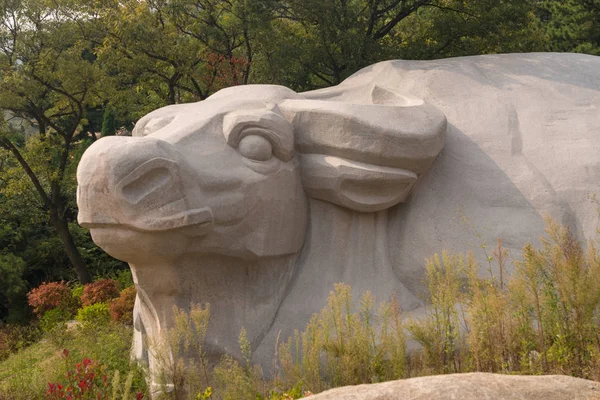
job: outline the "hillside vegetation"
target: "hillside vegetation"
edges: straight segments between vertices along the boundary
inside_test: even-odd
[[[488,254],[489,265],[479,266],[472,254],[437,254],[426,261],[426,277],[428,313],[419,318],[403,314],[396,298],[379,304],[370,293],[363,293],[355,308],[350,287],[341,283],[335,286],[321,312],[314,315],[305,330],[289,338],[281,338],[273,359],[274,370],[266,374],[252,362],[252,350],[243,329],[239,341],[242,359],[227,356],[214,368],[210,368],[204,349],[204,337],[210,321],[210,305],[195,305],[190,314],[174,308],[175,326],[162,343],[149,344],[161,367],[156,398],[223,399],[292,399],[340,386],[376,382],[427,375],[478,371],[517,374],[563,374],[600,381],[600,252],[592,242],[585,249],[565,228],[548,219],[547,235],[539,248],[527,244],[510,269],[510,257],[500,243]],[[143,368],[130,363],[128,355],[132,331],[127,318],[133,306],[130,287],[113,293],[118,281],[106,280],[70,290],[54,308],[46,309],[37,324],[30,326],[29,344],[22,332],[17,333],[22,342],[4,352],[5,360],[0,363],[0,399],[61,399],[69,397],[56,395],[56,385],[69,386],[69,370],[77,370],[78,359],[102,371],[104,377],[89,380],[93,392],[81,391],[81,398],[91,399],[100,392],[104,398],[138,398],[148,391],[143,378]],[[29,294],[34,303],[45,293],[63,286],[47,284]],[[408,340],[418,344],[415,350],[407,351]],[[72,306],[77,296],[87,305]],[[66,322],[76,313],[77,324]]]

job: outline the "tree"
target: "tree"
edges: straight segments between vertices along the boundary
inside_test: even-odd
[[[117,129],[116,120],[114,109],[110,106],[105,108],[103,115],[102,126],[101,130],[102,136],[114,135]]]
[[[68,170],[73,167],[73,149],[85,123],[87,109],[101,104],[102,72],[89,54],[94,54],[89,42],[80,33],[79,27],[68,20],[67,5],[57,2],[50,4],[40,0],[3,0],[0,4],[0,71],[2,78],[0,85],[0,108],[5,114],[29,123],[37,129],[37,133],[28,140],[25,146],[20,145],[10,124],[3,124],[0,133],[0,146],[14,158],[27,178],[39,201],[39,208],[45,212],[62,243],[72,265],[82,283],[90,282],[92,278],[71,234],[68,222],[74,217],[69,202],[73,197],[75,186],[67,177]]]
[[[434,59],[448,57],[515,52],[541,51],[545,43],[545,37],[536,25],[535,0],[511,0],[507,1],[487,0],[472,1],[458,0],[445,0],[435,2],[415,13],[405,20],[401,27],[404,33],[401,43],[403,57],[414,59]]]
[[[565,1],[553,0],[544,0],[537,2],[536,11],[540,27],[545,33],[549,40],[545,50],[563,52],[567,51],[578,52],[600,55],[600,0],[569,0]]]
[[[238,18],[233,12],[243,13],[239,7],[224,6],[228,1],[204,1],[180,0],[176,1],[150,0],[143,2],[132,0],[117,2],[103,0],[88,4],[86,14],[102,32],[95,37],[102,38],[96,45],[99,62],[114,82],[117,89],[110,97],[116,110],[126,110],[136,118],[162,105],[201,100],[223,87],[248,82],[252,52],[248,44],[249,33],[248,28],[235,22]]]
[[[286,74],[282,83],[300,89],[307,89],[337,84],[359,69],[379,61],[398,58],[409,59],[427,59],[476,54],[512,51],[529,51],[539,48],[539,34],[528,28],[534,23],[534,0],[480,0],[476,1],[458,0],[289,0],[279,2],[276,14],[278,18],[272,24],[276,32],[270,54],[270,65],[280,72],[284,64],[295,74]],[[283,62],[290,59],[301,66]]]

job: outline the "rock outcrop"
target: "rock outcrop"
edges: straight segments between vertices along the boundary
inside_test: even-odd
[[[461,374],[444,375],[415,378],[368,385],[349,386],[326,391],[306,398],[312,400],[483,400],[487,399],[494,400],[600,400],[600,383],[582,379],[559,375],[545,376],[523,376],[480,373],[467,373]]]

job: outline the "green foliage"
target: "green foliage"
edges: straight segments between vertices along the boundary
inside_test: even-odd
[[[600,254],[592,243],[585,251],[569,231],[552,220],[547,220],[547,237],[543,238],[540,250],[529,244],[524,247],[521,259],[515,262],[515,272],[505,280],[507,254],[500,242],[490,261],[496,260],[500,277],[494,277],[489,266],[490,278],[481,278],[482,268],[476,264],[472,255],[467,255],[466,262],[462,255],[442,255],[443,263],[436,257],[428,262],[427,279],[430,290],[431,311],[424,320],[409,323],[408,328],[414,339],[421,343],[426,372],[465,372],[469,371],[564,374],[586,378],[599,379],[600,375],[597,365],[600,351],[596,333],[600,327],[600,282],[599,278]],[[464,326],[457,329],[459,320]]]
[[[251,361],[251,348],[244,328],[242,328],[239,338],[239,343],[242,356],[242,364],[229,355],[225,355],[221,361],[214,369],[215,391],[219,396],[225,400],[233,400],[237,399],[246,400],[251,400],[264,397],[263,393],[262,372],[258,366],[252,366]]]
[[[79,284],[73,287],[71,291],[72,297],[77,300],[75,301],[81,302],[81,298],[84,292],[84,286]]]
[[[64,345],[72,335],[67,326],[68,322],[71,318],[72,314],[71,313],[59,308],[55,308],[44,313],[41,319],[39,325],[44,335],[43,337],[57,346],[60,347]]]
[[[56,308],[46,311],[40,319],[40,327],[42,331],[46,333],[51,331],[58,327],[59,325],[63,325],[70,319],[72,315],[68,312],[60,308]]]
[[[339,386],[367,383],[431,374],[479,371],[509,373],[556,373],[600,380],[598,365],[600,350],[596,333],[600,327],[600,253],[591,245],[586,252],[566,229],[548,220],[548,234],[539,250],[527,244],[512,276],[507,273],[508,254],[501,242],[488,258],[489,265],[484,270],[471,254],[464,255],[444,252],[441,257],[436,255],[426,261],[426,278],[429,307],[424,317],[403,319],[396,299],[381,305],[375,314],[375,301],[367,291],[355,305],[348,286],[338,283],[328,299],[328,305],[312,317],[305,330],[279,345],[276,356],[276,371],[273,380],[264,380],[261,369],[251,364],[251,349],[244,329],[240,335],[240,359],[227,355],[213,370],[204,369],[202,375],[192,360],[181,355],[201,354],[200,359],[205,360],[203,349],[204,336],[195,332],[206,332],[208,313],[203,314],[201,330],[194,330],[191,318],[180,310],[175,310],[175,327],[169,336],[175,359],[162,358],[169,374],[164,381],[175,383],[175,391],[186,398],[206,398],[205,393],[224,399],[289,399]],[[407,355],[405,332],[421,346]]]
[[[536,8],[539,29],[543,31],[547,37],[546,51],[577,52],[600,55],[600,0],[587,0],[583,1],[573,0],[560,1],[552,0],[537,1]]]
[[[299,333],[278,348],[277,362],[279,371],[273,381],[265,381],[260,367],[251,364],[252,350],[244,328],[239,335],[240,360],[227,354],[213,370],[208,369],[208,362],[204,348],[204,340],[210,315],[208,307],[193,306],[189,315],[179,309],[174,309],[175,327],[167,334],[168,346],[164,343],[155,343],[150,347],[156,361],[161,367],[161,381],[175,385],[166,398],[178,398],[203,399],[210,395],[225,399],[291,399],[339,385],[376,382],[407,376],[405,340],[399,305],[395,299],[380,306],[376,316],[374,311],[375,301],[368,292],[361,297],[357,314],[352,311],[352,299],[349,287],[339,283],[329,297],[328,305],[310,321],[305,332]]]
[[[101,130],[102,136],[107,136],[114,135],[117,129],[117,125],[115,113],[112,107],[108,106],[110,107],[105,108],[103,115],[102,126]]]
[[[117,271],[113,279],[117,281],[118,287],[119,290],[122,291],[127,288],[132,287],[134,286],[133,277],[130,269],[128,268],[121,270]]]
[[[105,303],[95,303],[79,309],[76,316],[76,320],[80,322],[84,327],[95,327],[107,325],[110,321],[110,313],[109,306]]]
[[[14,308],[15,311],[20,308],[18,304],[20,299],[23,299],[27,289],[27,284],[23,277],[25,269],[25,262],[21,258],[10,253],[6,254],[0,254],[0,282],[3,282],[0,286],[0,309],[10,310]]]
[[[499,240],[494,256],[497,261],[500,273],[499,280],[492,275],[488,278],[479,278],[480,269],[470,252],[467,256],[468,291],[466,308],[468,316],[469,328],[467,339],[472,363],[471,367],[479,371],[496,372],[515,371],[522,367],[526,357],[534,349],[528,345],[532,336],[533,321],[529,309],[521,307],[518,300],[522,293],[516,286],[516,281],[512,279],[508,287],[504,281],[504,271],[506,267],[507,251],[503,249]]]

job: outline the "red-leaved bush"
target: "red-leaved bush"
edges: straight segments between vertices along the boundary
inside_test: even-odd
[[[73,305],[73,300],[71,294],[71,290],[65,282],[61,281],[62,282],[55,282],[43,283],[39,287],[35,288],[28,292],[27,296],[29,305],[33,307],[34,313],[41,317],[46,312],[55,308],[72,311]]]
[[[83,306],[88,306],[96,303],[108,301],[119,296],[118,283],[112,279],[104,279],[85,285],[83,293],[81,297],[81,302]]]
[[[111,390],[111,383],[106,373],[106,367],[97,361],[84,358],[81,363],[77,363],[74,370],[69,370],[66,375],[66,380],[63,384],[57,383],[48,383],[48,388],[45,395],[45,399],[50,400],[108,400],[115,397],[110,396]],[[69,352],[65,348],[63,355],[67,363],[69,363]],[[138,392],[136,396],[136,400],[143,400],[143,394]],[[122,397],[127,398],[128,392]]]
[[[129,287],[122,290],[118,298],[114,299],[110,304],[110,311],[111,317],[113,321],[120,322],[124,324],[133,325],[133,309],[135,301],[136,293],[135,287]]]

